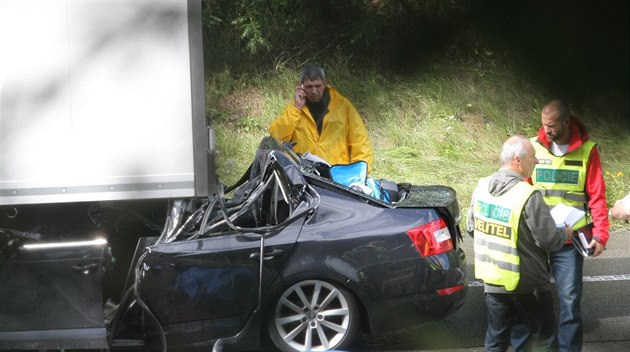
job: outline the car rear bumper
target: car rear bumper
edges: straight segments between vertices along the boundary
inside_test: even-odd
[[[411,292],[398,292],[394,294],[395,290],[382,290],[379,299],[371,298],[372,303],[368,309],[371,313],[368,318],[372,334],[380,335],[416,327],[426,323],[443,319],[457,311],[465,302],[468,289],[468,280],[465,273],[465,254],[459,247],[455,252],[459,265],[439,268],[427,258],[427,263],[417,268],[422,274],[415,278],[416,282],[409,286],[409,281],[415,279],[407,278],[407,286],[415,289]],[[395,280],[395,275],[389,280]],[[422,280],[417,279],[422,276]]]
[[[383,300],[379,306],[370,317],[371,329],[373,335],[380,335],[413,328],[431,322],[441,320],[458,310],[465,302],[467,291],[466,285],[464,288],[452,294],[445,296],[440,296],[437,294],[421,294],[394,298]]]

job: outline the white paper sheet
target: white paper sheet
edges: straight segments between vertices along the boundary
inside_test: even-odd
[[[565,226],[565,224],[572,226],[580,220],[585,216],[585,212],[581,210],[559,203],[550,210],[551,214],[553,218],[556,223],[556,227],[560,228]]]

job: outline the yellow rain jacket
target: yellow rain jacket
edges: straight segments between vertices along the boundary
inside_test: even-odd
[[[275,138],[283,142],[291,142],[296,143],[293,150],[304,155],[307,151],[324,159],[332,165],[337,164],[347,164],[362,160],[368,163],[368,170],[370,170],[373,158],[373,153],[367,130],[359,114],[351,102],[332,87],[327,86],[330,97],[328,112],[324,115],[321,136],[318,132],[316,124],[307,106],[299,110],[292,102],[288,104],[283,113],[272,122],[269,128],[269,133]]]

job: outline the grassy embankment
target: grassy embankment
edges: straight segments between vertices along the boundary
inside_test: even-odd
[[[375,70],[354,71],[352,63],[340,61],[324,63],[328,77],[328,83],[337,88],[354,103],[364,119],[374,146],[373,176],[401,182],[448,185],[456,190],[461,207],[466,214],[472,192],[478,179],[491,173],[498,168],[498,152],[503,141],[511,134],[535,135],[540,126],[540,108],[553,97],[538,86],[534,79],[507,64],[497,63],[489,52],[475,59],[465,63],[435,63],[404,77],[379,73]],[[267,133],[268,125],[292,98],[299,68],[282,68],[271,72],[235,77],[228,73],[215,75],[207,83],[207,106],[217,132],[219,179],[226,184],[230,184],[239,178],[251,161],[258,143]],[[630,192],[630,130],[627,116],[620,116],[619,109],[594,100],[572,105],[573,113],[581,118],[589,130],[592,139],[599,144],[607,186],[608,205]],[[612,221],[613,229],[625,225],[620,222]]]

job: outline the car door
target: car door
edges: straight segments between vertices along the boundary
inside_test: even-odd
[[[210,325],[217,326],[221,333],[209,330],[205,336],[216,337],[230,336],[236,334],[242,328],[250,314],[256,309],[258,304],[260,247],[262,236],[258,234],[233,232],[202,239],[177,242],[153,246],[144,260],[144,274],[141,283],[141,295],[152,311],[164,325],[184,324],[193,321],[204,321]],[[300,232],[303,221],[295,221],[279,233],[273,234],[263,242],[264,254],[262,273],[262,288],[267,287],[277,275],[290,252]]]
[[[293,164],[279,156],[271,156],[267,161],[262,177],[257,178],[242,198],[231,204],[229,212],[225,205],[219,207],[226,216],[213,216],[214,222],[208,226],[209,230],[200,230],[198,235],[191,235],[190,239],[158,244],[150,247],[144,259],[141,285],[142,297],[166,330],[177,331],[168,335],[172,341],[175,335],[187,328],[180,328],[189,322],[196,322],[194,329],[204,332],[194,335],[203,340],[236,335],[245,325],[248,319],[258,306],[261,292],[265,290],[277,276],[294,247],[306,218],[319,201],[318,195],[308,186]],[[183,340],[191,341],[197,338],[188,334]]]
[[[103,314],[102,281],[105,266],[109,258],[105,239],[92,241],[45,243],[40,243],[33,245],[23,245],[0,262],[0,349],[93,348],[107,348],[105,325]]]

